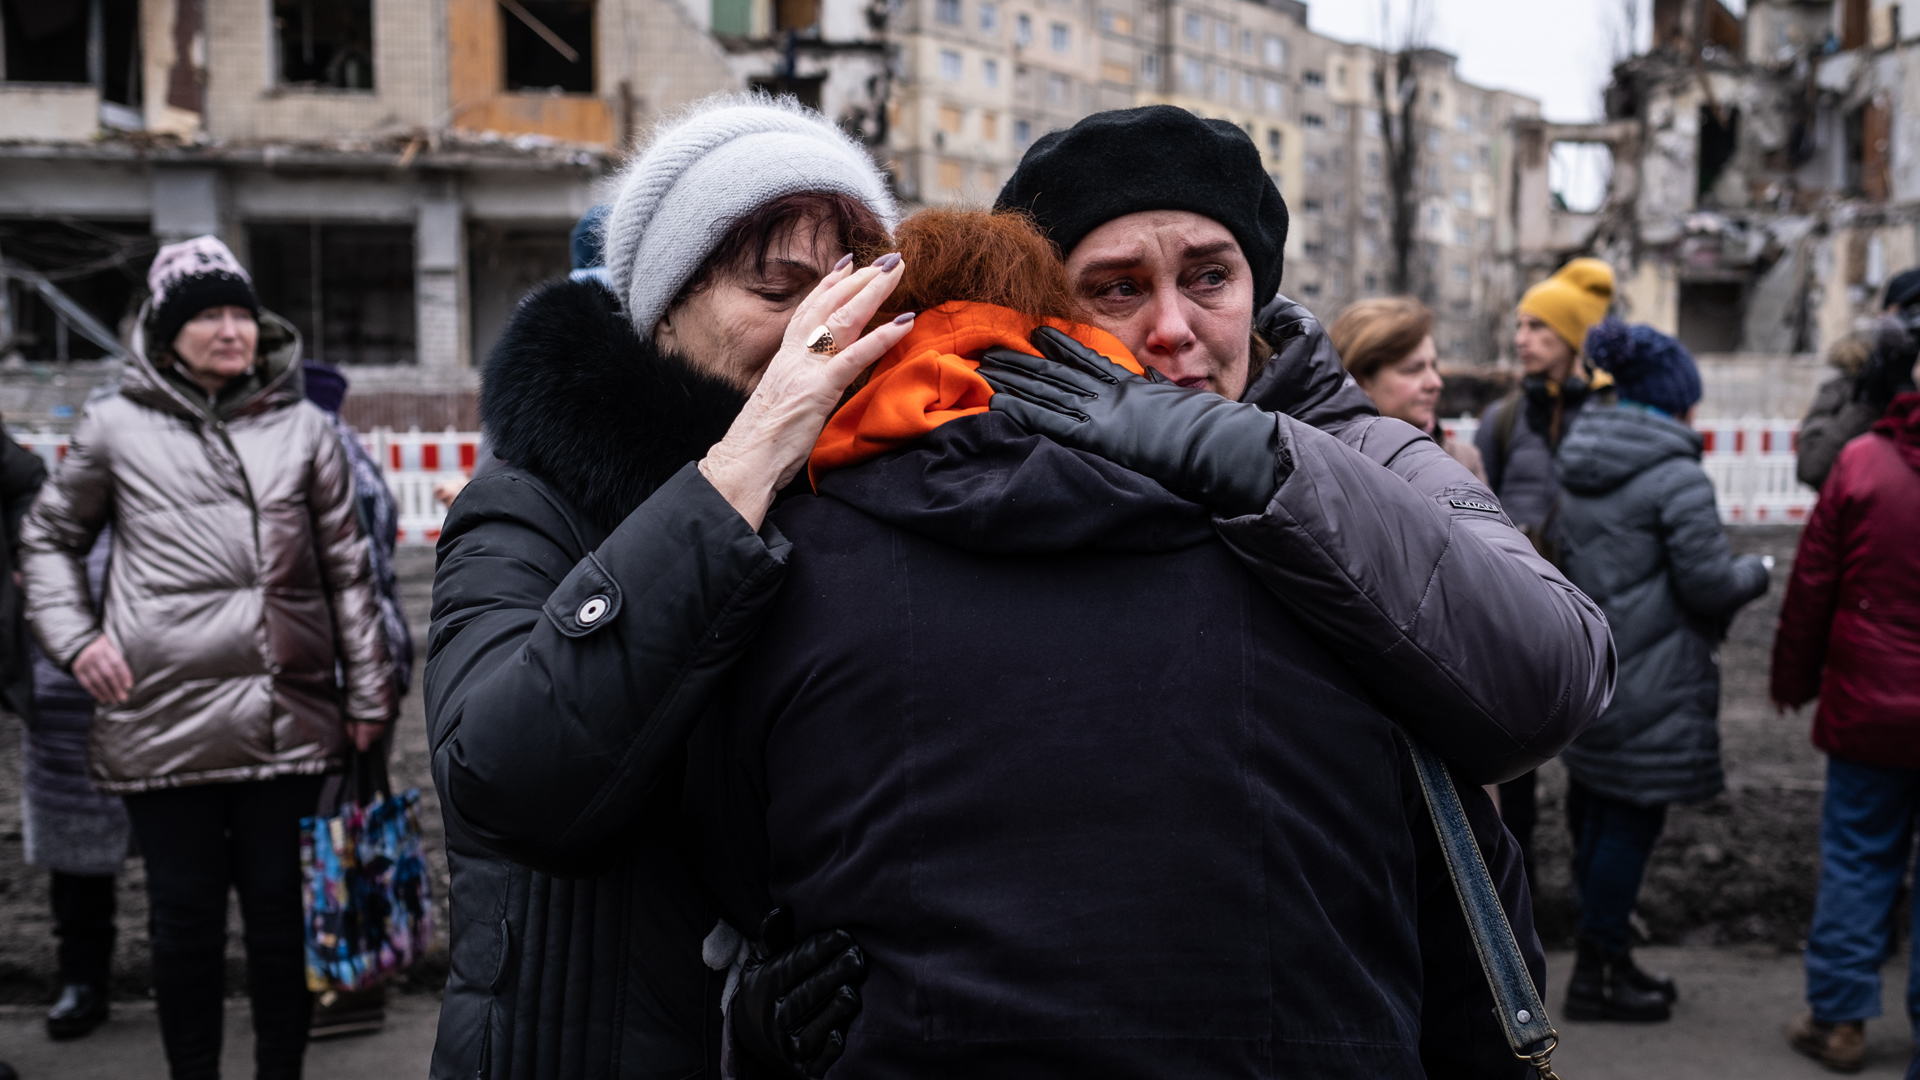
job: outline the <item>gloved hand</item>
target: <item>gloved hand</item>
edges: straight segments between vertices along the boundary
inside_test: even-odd
[[[863,954],[851,936],[841,929],[818,932],[794,946],[792,914],[776,909],[763,923],[760,942],[744,966],[728,1010],[735,1049],[764,1075],[819,1080],[844,1051],[846,1030],[862,1008],[857,990],[868,974]]]
[[[1029,338],[1045,359],[1007,349],[989,350],[978,370],[995,391],[989,408],[1010,417],[1031,433],[1044,435],[1065,446],[1089,452],[1160,482],[1164,487],[1225,517],[1263,512],[1282,479],[1277,418],[1253,405],[1231,401],[1211,392],[1174,385],[1150,371],[1151,379],[1138,376],[1051,327],[1040,327]]]

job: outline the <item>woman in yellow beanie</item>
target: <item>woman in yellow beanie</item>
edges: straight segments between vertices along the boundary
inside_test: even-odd
[[[1614,273],[1604,261],[1578,257],[1526,291],[1518,306],[1514,343],[1524,374],[1522,385],[1485,410],[1475,440],[1489,484],[1509,516],[1551,560],[1553,548],[1549,538],[1559,491],[1552,464],[1552,454],[1589,394],[1612,380],[1602,371],[1589,380],[1580,363],[1580,350],[1588,330],[1606,317],[1614,291]],[[1533,880],[1532,833],[1536,818],[1535,774],[1530,772],[1499,786],[1502,816],[1521,848],[1529,880]]]

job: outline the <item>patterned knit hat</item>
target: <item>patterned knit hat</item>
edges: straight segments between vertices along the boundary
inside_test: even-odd
[[[602,230],[605,263],[636,333],[649,339],[665,310],[738,220],[774,199],[807,192],[837,193],[856,199],[874,213],[890,233],[899,215],[886,181],[866,149],[819,113],[786,99],[723,93],[698,102],[678,118],[662,126],[649,145],[619,176],[617,194]]]
[[[159,248],[148,274],[151,307],[146,336],[149,350],[155,353],[170,349],[182,326],[196,315],[210,308],[229,305],[245,307],[258,319],[259,303],[250,278],[224,243],[209,234]]]
[[[1676,418],[1684,414],[1702,398],[1703,387],[1697,366],[1689,351],[1676,340],[1645,325],[1629,325],[1610,318],[1593,327],[1584,340],[1587,360],[1612,375],[1620,398],[1654,407]]]

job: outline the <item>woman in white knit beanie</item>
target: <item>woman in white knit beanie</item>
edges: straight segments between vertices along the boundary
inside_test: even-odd
[[[456,498],[441,536],[425,702],[451,856],[451,964],[432,1076],[499,1078],[701,1075],[720,1058],[722,989],[729,997],[727,1054],[751,1058],[781,1075],[819,1076],[836,1057],[858,1005],[865,964],[849,935],[834,929],[794,943],[756,926],[768,962],[727,974],[746,946],[716,915],[674,833],[689,733],[755,635],[783,579],[789,544],[764,520],[775,494],[795,477],[847,385],[909,331],[913,316],[863,332],[901,276],[898,254],[856,268],[849,252],[882,247],[898,215],[886,181],[865,149],[820,115],[791,102],[732,95],[703,101],[664,125],[620,177],[603,233],[610,289],[597,280],[555,281],[525,299],[483,369],[481,419],[500,467],[484,470]]]

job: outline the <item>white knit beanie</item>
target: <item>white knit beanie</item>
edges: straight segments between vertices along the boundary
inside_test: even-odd
[[[791,100],[731,93],[705,98],[659,128],[646,150],[621,172],[612,208],[604,226],[604,255],[613,284],[638,335],[648,339],[671,302],[739,219],[769,201],[802,192],[840,193],[862,202],[891,232],[899,215],[884,178],[865,149],[822,115]]]

